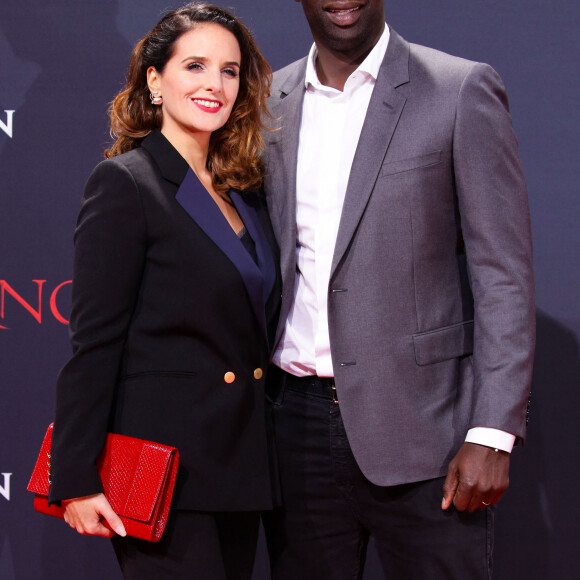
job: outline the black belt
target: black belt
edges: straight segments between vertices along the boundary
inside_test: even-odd
[[[281,372],[284,378],[284,388],[296,392],[312,395],[331,400],[338,405],[335,382],[333,377],[320,377],[315,375],[311,375],[302,377],[298,377],[282,370]]]

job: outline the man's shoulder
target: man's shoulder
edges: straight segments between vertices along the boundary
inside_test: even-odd
[[[461,85],[466,78],[472,78],[477,85],[479,77],[499,78],[497,74],[492,67],[485,63],[476,61],[453,55],[438,49],[406,41],[398,36],[399,47],[406,46],[408,58],[408,75],[411,82],[425,83],[434,87],[440,87],[454,88]],[[387,57],[385,63],[387,71],[389,63]]]
[[[410,64],[440,71],[459,72],[465,73],[470,70],[476,65],[480,63],[447,53],[443,51],[433,48],[414,43],[409,43],[410,51]]]

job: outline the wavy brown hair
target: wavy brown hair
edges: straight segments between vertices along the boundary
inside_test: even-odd
[[[261,54],[250,33],[238,19],[228,12],[214,5],[196,2],[192,2],[166,14],[149,33],[134,48],[131,59],[125,88],[114,99],[109,109],[111,134],[116,140],[110,149],[105,151],[105,157],[110,158],[138,147],[143,138],[155,129],[161,128],[163,115],[162,107],[152,105],[147,80],[147,70],[153,66],[160,74],[174,53],[175,45],[180,36],[202,23],[212,23],[220,25],[232,33],[239,43],[241,54],[240,82],[238,95],[230,116],[226,124],[211,134],[207,163],[215,190],[224,194],[229,188],[241,191],[257,190],[262,183],[264,170],[260,157],[264,144],[261,132],[264,127],[262,120],[269,115],[266,105],[272,78],[271,68]]]

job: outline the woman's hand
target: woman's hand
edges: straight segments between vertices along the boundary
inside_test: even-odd
[[[126,536],[126,532],[122,522],[112,509],[108,501],[103,493],[61,501],[61,505],[65,508],[64,518],[67,524],[81,534],[94,535],[106,537],[111,537],[116,533],[121,536]]]

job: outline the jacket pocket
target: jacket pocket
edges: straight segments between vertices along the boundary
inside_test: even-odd
[[[126,381],[136,379],[151,377],[176,378],[190,378],[198,375],[196,372],[184,371],[143,371],[141,372],[137,372],[125,374],[121,378],[122,381]]]
[[[415,157],[384,163],[381,169],[381,177],[404,172],[423,167],[425,167],[439,163],[441,159],[441,151],[436,151],[428,154]]]
[[[472,354],[473,352],[473,342],[474,322],[471,320],[453,325],[413,335],[414,346],[416,363],[421,366],[435,363]]]

